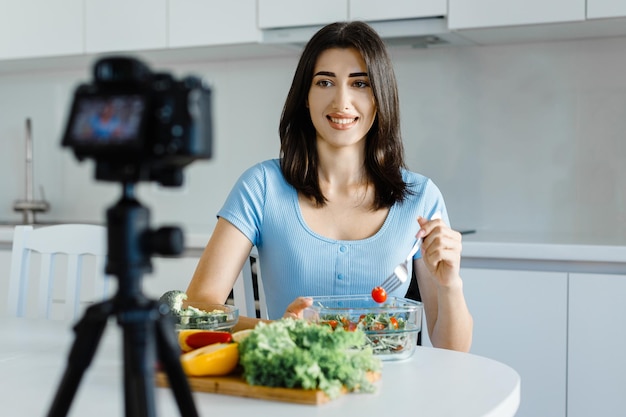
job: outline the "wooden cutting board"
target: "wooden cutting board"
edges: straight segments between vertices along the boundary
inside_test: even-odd
[[[310,390],[291,388],[286,388],[249,385],[240,375],[229,375],[227,376],[213,376],[197,377],[187,376],[190,386],[193,391],[222,394],[236,396],[303,404],[318,405],[326,403],[331,400],[322,390]],[[169,382],[166,374],[159,371],[156,375],[156,385],[160,387],[169,387]],[[380,378],[380,373],[371,373],[369,376],[370,381],[374,382]]]

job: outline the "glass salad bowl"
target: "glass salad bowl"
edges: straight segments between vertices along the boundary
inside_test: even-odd
[[[194,329],[211,330],[231,331],[233,327],[237,324],[239,317],[239,311],[236,307],[226,304],[212,304],[185,300],[180,310],[175,313],[176,323],[176,330]]]
[[[339,327],[351,331],[359,329],[365,332],[369,344],[372,348],[375,355],[382,360],[399,360],[409,358],[414,352],[422,325],[423,305],[419,302],[404,298],[394,297],[388,297],[386,301],[380,304],[374,301],[371,295],[331,296],[321,296],[311,297],[314,303],[302,313],[304,318],[310,321],[327,324],[334,329]]]

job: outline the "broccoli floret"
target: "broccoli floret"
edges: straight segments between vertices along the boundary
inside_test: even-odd
[[[168,305],[172,313],[176,315],[180,315],[182,311],[182,307],[183,301],[187,299],[187,295],[185,292],[178,290],[171,290],[166,292],[160,297],[159,302]]]

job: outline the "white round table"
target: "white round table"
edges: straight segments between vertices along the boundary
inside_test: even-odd
[[[509,417],[515,415],[520,403],[520,378],[517,372],[502,363],[479,356],[440,349],[420,347],[410,359],[394,362],[384,362],[381,380],[377,382],[377,392],[372,394],[349,394],[322,405],[304,405],[207,393],[193,393],[199,415],[297,417],[317,416],[334,417],[358,416],[362,417],[401,416],[416,416]],[[0,370],[1,380],[0,397],[1,415],[7,417],[42,416],[47,414],[65,368],[70,348],[74,338],[70,322],[7,318],[0,318]],[[86,372],[67,415],[98,417],[124,416],[122,341],[120,328],[112,320],[108,325],[93,362]],[[168,388],[155,388],[157,416],[175,416],[180,414],[172,393]]]

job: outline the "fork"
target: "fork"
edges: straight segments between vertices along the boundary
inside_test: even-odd
[[[417,251],[418,251],[422,243],[423,239],[421,237],[417,239],[405,260],[395,267],[393,273],[380,285],[386,291],[387,295],[402,285],[408,278],[408,265]],[[437,211],[433,215],[430,220],[441,219],[441,212]]]

